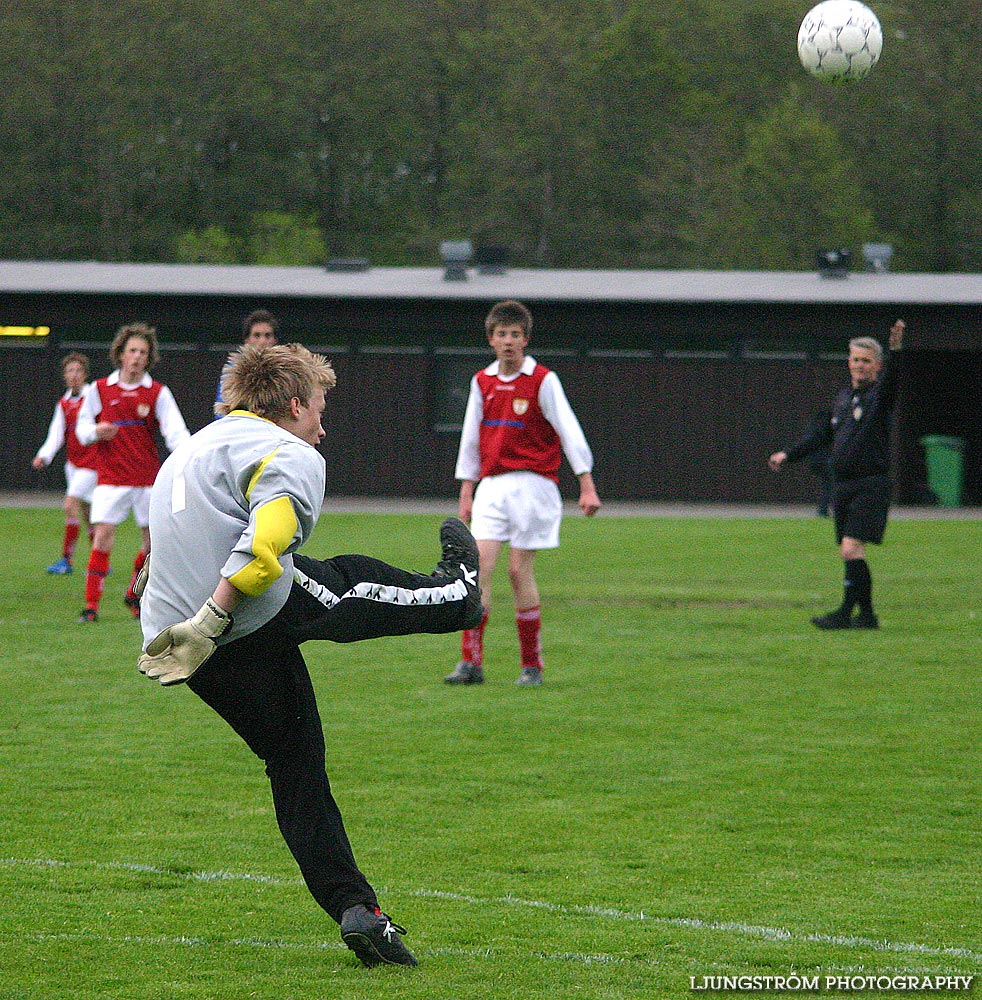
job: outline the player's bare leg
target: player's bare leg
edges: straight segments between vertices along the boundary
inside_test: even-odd
[[[483,683],[483,638],[490,611],[492,577],[504,544],[496,540],[480,539],[477,542],[479,554],[479,584],[482,596],[483,614],[479,626],[462,632],[461,647],[461,658],[452,672],[443,679],[445,683],[456,685],[469,685]]]
[[[110,556],[115,543],[117,528],[115,524],[102,522],[95,525],[86,578],[85,594],[86,604],[79,617],[79,622],[94,622],[98,620],[98,611],[106,577],[109,571]]]
[[[541,648],[541,613],[539,593],[534,573],[535,550],[519,549],[512,547],[509,554],[509,577],[515,601],[516,621],[521,653],[521,672],[515,683],[520,686],[537,686],[542,684],[544,667]]]
[[[47,568],[45,572],[56,575],[70,575],[73,571],[73,563],[76,544],[81,528],[81,511],[82,501],[75,497],[66,495],[63,502],[64,520],[64,532],[61,558]]]

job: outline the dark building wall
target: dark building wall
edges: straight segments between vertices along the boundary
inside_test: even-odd
[[[982,352],[982,317],[977,306],[845,302],[837,304],[786,302],[600,302],[564,300],[528,302],[534,313],[533,345],[538,349],[566,349],[582,353],[604,349],[665,351],[684,350],[724,350],[735,354],[747,350],[795,350],[813,353],[842,351],[849,337],[873,334],[883,339],[897,315],[906,318],[912,342],[921,350]],[[118,325],[140,319],[155,325],[162,343],[207,345],[238,342],[241,318],[257,307],[272,308],[282,323],[282,338],[357,349],[366,345],[409,348],[481,346],[484,316],[494,299],[401,299],[218,296],[197,294],[45,293],[6,293],[0,297],[0,323],[50,326],[55,341],[107,342]]]
[[[925,435],[951,435],[964,439],[964,502],[973,505],[982,503],[982,354],[959,351],[913,351],[905,360],[904,378],[898,403],[896,435],[899,443],[895,463],[896,474],[903,498],[910,503],[923,499],[927,478],[924,454],[920,441]]]
[[[603,498],[659,501],[812,502],[817,484],[804,462],[777,476],[766,469],[766,456],[800,437],[814,411],[826,407],[847,376],[843,357],[738,357],[710,351],[711,356],[681,357],[644,352],[594,353],[544,349],[536,355],[559,374],[595,453],[597,482]],[[324,347],[338,373],[338,388],[329,394],[325,417],[329,491],[338,495],[455,496],[454,466],[468,379],[490,356],[478,349],[442,352],[421,347],[365,350]],[[968,352],[910,351],[905,355],[895,438],[896,500],[911,503],[923,498],[925,477],[920,437],[929,433],[955,434],[966,439],[966,502],[982,501],[982,428],[978,417],[982,356]],[[109,372],[105,343],[0,347],[0,489],[62,489],[61,456],[41,475],[30,468],[30,460],[42,442],[61,386],[58,361],[70,347],[82,348],[91,358],[94,378]],[[170,386],[192,431],[208,421],[225,352],[187,344],[164,346],[162,360],[152,374]],[[576,484],[564,463],[562,487],[566,497],[576,497]]]

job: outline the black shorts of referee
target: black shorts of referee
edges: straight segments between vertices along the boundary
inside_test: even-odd
[[[841,543],[844,537],[849,537],[864,543],[880,544],[885,533],[892,490],[891,478],[886,475],[872,475],[863,477],[835,482],[833,489],[832,501],[837,542]]]

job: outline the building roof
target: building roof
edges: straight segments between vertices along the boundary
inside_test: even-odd
[[[844,278],[822,277],[816,272],[662,270],[605,270],[509,269],[501,274],[485,274],[474,268],[467,271],[467,280],[445,280],[443,267],[373,267],[360,271],[330,270],[319,267],[281,267],[21,261],[0,261],[0,293],[237,296],[276,298],[487,300],[515,298],[533,302],[612,302],[872,304],[982,305],[982,274],[869,273],[857,271]]]

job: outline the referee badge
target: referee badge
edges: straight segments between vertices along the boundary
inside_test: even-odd
[[[526,399],[515,398],[513,401],[512,406],[514,413],[518,416],[522,416],[527,412],[529,405],[529,401]]]

